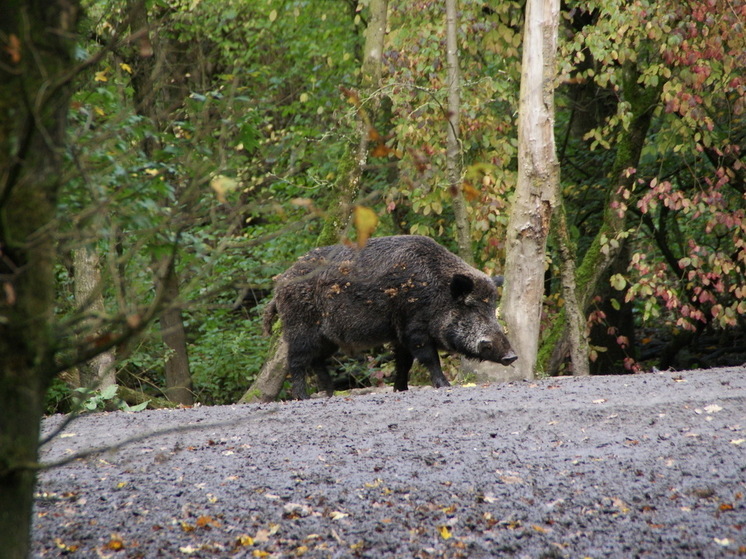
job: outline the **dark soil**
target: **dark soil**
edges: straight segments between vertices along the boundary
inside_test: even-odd
[[[295,402],[155,411],[98,413],[78,419],[43,448],[43,460],[52,463],[93,447],[118,445],[133,437],[164,430],[168,432],[74,461],[41,474],[34,518],[33,557],[42,557],[460,557],[672,557],[732,557],[746,555],[746,367],[702,371],[563,379],[434,390],[426,389]],[[44,421],[45,434],[55,429],[64,418],[58,415]]]

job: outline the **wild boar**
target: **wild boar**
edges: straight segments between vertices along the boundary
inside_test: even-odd
[[[324,362],[339,349],[351,354],[388,343],[392,344],[395,358],[395,391],[407,390],[409,372],[415,358],[428,369],[433,387],[450,386],[441,368],[438,350],[461,354],[470,358],[508,364],[518,359],[496,318],[496,281],[471,266],[428,237],[403,235],[370,239],[363,248],[336,245],[313,249],[276,279],[275,294],[264,313],[264,328],[268,333],[278,313],[282,321],[284,338],[288,346],[287,366],[291,376],[293,396],[300,399],[307,398],[305,375],[315,370],[322,388],[331,396],[333,386]]]

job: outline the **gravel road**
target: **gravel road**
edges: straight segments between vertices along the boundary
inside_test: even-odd
[[[381,393],[296,402],[89,415],[75,420],[41,450],[45,462],[61,461],[89,448],[122,445],[41,473],[34,516],[33,557],[185,558],[190,557],[402,557],[527,557],[532,558],[729,557],[746,556],[746,367],[713,370],[583,378],[556,378],[541,381]],[[48,435],[63,423],[62,415],[45,419],[43,429]],[[159,435],[122,444],[129,439],[166,430]]]

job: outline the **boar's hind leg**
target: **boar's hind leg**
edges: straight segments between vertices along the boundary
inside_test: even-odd
[[[327,368],[326,362],[326,358],[322,359],[318,359],[313,362],[312,367],[316,374],[320,389],[324,391],[329,397],[333,396],[334,390],[332,380]]]
[[[396,345],[394,348],[395,366],[396,370],[394,385],[394,391],[404,391],[408,389],[408,377],[414,358],[408,349],[404,346]]]
[[[291,376],[291,388],[292,396],[297,399],[308,399],[306,377],[312,370],[316,373],[320,386],[330,397],[333,393],[331,378],[325,366],[325,361],[337,351],[337,346],[324,338],[313,338],[308,340],[296,341],[288,344],[288,370]]]

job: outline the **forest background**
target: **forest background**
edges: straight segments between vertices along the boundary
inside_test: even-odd
[[[517,131],[524,2],[460,1],[457,35],[460,67],[459,193],[450,184],[446,158],[449,115],[444,7],[437,1],[391,2],[377,86],[360,84],[366,34],[374,1],[88,0],[74,57],[80,62],[96,59],[75,77],[58,206],[56,319],[67,327],[62,347],[77,348],[48,393],[47,411],[68,411],[81,386],[90,406],[104,405],[114,392],[90,392],[112,383],[183,403],[221,404],[238,401],[268,358],[268,340],[261,335],[261,313],[275,276],[324,237],[324,228],[339,202],[364,122],[368,150],[354,201],[357,219],[334,239],[352,241],[376,221],[375,234],[428,234],[489,273],[503,274],[508,223],[517,176]],[[561,272],[563,262],[575,262],[576,300],[584,312],[592,373],[610,373],[743,363],[746,304],[746,175],[742,152],[746,138],[746,3],[741,0],[563,2],[560,18],[555,130],[561,185],[547,255],[538,374],[572,374]],[[380,383],[392,367],[385,354],[338,366],[360,384]],[[457,243],[454,195],[464,198],[469,227],[469,255]],[[106,352],[87,365],[79,360],[81,343]],[[123,324],[141,335],[117,340],[110,325]],[[158,321],[148,321],[155,307],[166,310]]]

